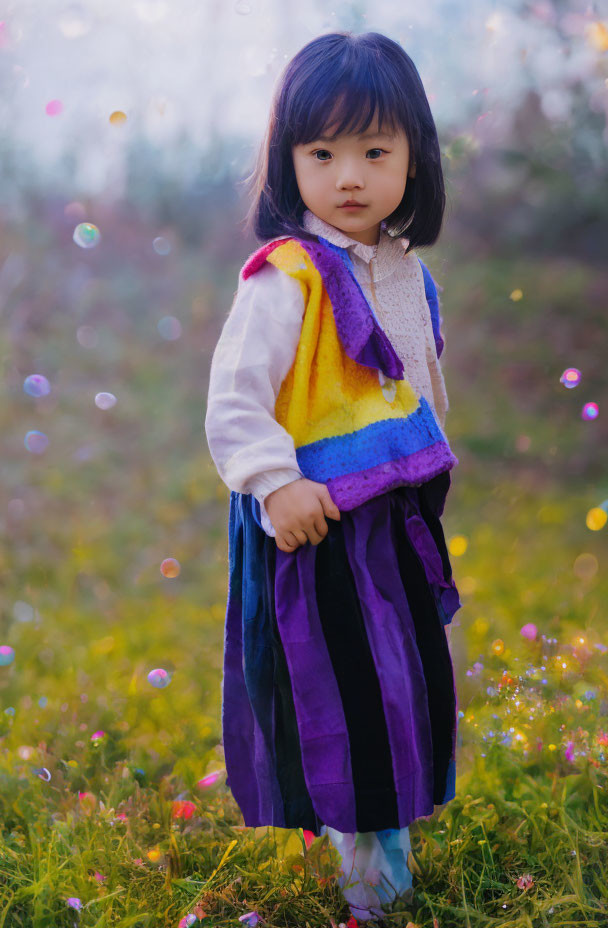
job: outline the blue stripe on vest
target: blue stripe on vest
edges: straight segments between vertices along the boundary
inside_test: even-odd
[[[421,395],[418,408],[405,418],[392,418],[373,423],[361,429],[339,436],[324,438],[296,448],[297,465],[309,479],[321,482],[358,471],[366,470],[375,466],[409,456],[445,438],[438,426],[432,410],[425,397]]]

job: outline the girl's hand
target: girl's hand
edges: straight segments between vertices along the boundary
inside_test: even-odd
[[[340,511],[331,498],[326,484],[313,481],[303,477],[284,485],[266,496],[264,500],[266,511],[276,532],[276,544],[280,550],[290,553],[308,541],[315,545],[322,541],[329,530],[324,516],[340,520]]]

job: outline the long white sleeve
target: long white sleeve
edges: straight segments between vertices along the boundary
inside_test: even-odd
[[[298,466],[293,438],[275,419],[275,403],[282,383],[293,363],[300,335],[304,311],[304,296],[300,283],[267,261],[258,271],[245,280],[239,275],[238,289],[212,357],[205,423],[205,430],[211,456],[222,480],[233,491],[253,494],[260,504],[261,521],[267,535],[277,535],[264,508],[264,498],[275,489],[303,476]]]

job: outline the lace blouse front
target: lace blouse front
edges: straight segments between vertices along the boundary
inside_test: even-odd
[[[261,521],[267,535],[277,535],[264,507],[264,499],[270,492],[304,475],[299,469],[292,437],[274,418],[275,400],[295,357],[304,313],[304,299],[299,282],[268,262],[244,281],[240,274],[238,288],[212,357],[205,426],[210,453],[222,480],[233,491],[253,494],[260,504]],[[426,299],[422,269],[415,252],[405,253],[409,240],[391,238],[382,222],[378,245],[363,245],[307,209],[302,220],[306,229],[347,250],[357,280],[378,321],[404,364],[404,373],[413,389],[433,406],[442,429],[449,406],[443,376],[437,355],[429,307]]]

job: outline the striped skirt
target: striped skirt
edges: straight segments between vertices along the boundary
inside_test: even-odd
[[[231,492],[229,520],[229,583],[225,630],[222,690],[222,723],[227,782],[247,825],[308,829],[318,836],[329,828],[344,834],[400,830],[454,797],[458,705],[452,663],[444,628],[461,605],[453,578],[440,519],[450,483],[449,470],[418,486],[400,486],[342,513],[340,521],[327,518],[328,533],[318,545],[307,543],[288,554],[261,528],[259,504],[252,495]]]

